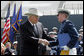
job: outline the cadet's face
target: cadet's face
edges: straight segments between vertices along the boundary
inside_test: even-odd
[[[57,17],[59,22],[61,22],[62,16],[62,14],[60,12]]]
[[[38,20],[38,16],[30,16],[30,21],[34,24],[36,24],[37,23],[39,19]]]
[[[53,30],[53,32],[57,32],[57,30]]]
[[[60,13],[59,14],[57,17],[59,22],[62,22],[65,16],[64,14]]]

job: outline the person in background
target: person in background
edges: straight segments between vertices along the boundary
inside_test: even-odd
[[[49,32],[48,34],[51,38],[56,39],[57,39],[57,33],[55,32]]]
[[[82,55],[83,53],[83,38],[82,34],[79,34],[79,40],[78,38],[79,42],[79,47],[77,49],[77,55]]]
[[[79,34],[82,34],[83,36],[83,29],[82,28],[79,30]]]
[[[79,35],[82,37],[79,38],[80,42],[83,42],[83,28],[82,30],[83,26],[79,31]],[[83,47],[83,44],[80,45]]]
[[[58,28],[57,27],[53,27],[52,30],[52,31],[57,33],[58,32]]]
[[[43,28],[46,35],[47,33],[48,35],[48,28]]]
[[[77,54],[79,55],[83,55],[83,26],[82,26],[79,31],[79,40],[78,38],[79,42],[79,48],[77,48]]]
[[[5,55],[6,46],[2,43],[1,44],[1,55]]]
[[[49,47],[51,48],[50,53],[50,55],[57,55],[57,43],[58,45],[57,38],[57,32],[52,32],[54,31],[48,33],[50,37],[54,39],[53,41],[49,41],[50,43]]]
[[[13,42],[14,49],[12,55],[17,55],[17,46],[18,42],[16,41]]]
[[[81,29],[83,29],[83,26],[81,26]]]
[[[7,42],[6,45],[5,55],[12,55],[13,51],[11,48],[11,43],[9,42]]]

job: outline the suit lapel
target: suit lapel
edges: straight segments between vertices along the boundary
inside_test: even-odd
[[[35,36],[34,29],[32,25],[31,25],[29,21],[27,21],[26,26],[28,25],[27,30],[30,32]]]

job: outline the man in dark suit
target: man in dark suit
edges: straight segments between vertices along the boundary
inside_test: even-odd
[[[44,31],[43,31],[43,26],[42,23],[38,22],[39,18],[38,18],[39,17],[37,12],[37,9],[34,8],[29,9],[29,13],[25,14],[28,15],[28,19],[27,22],[23,23],[23,24],[21,24],[21,26],[20,26],[20,33],[21,33],[21,54],[20,55],[38,55],[39,53],[38,53],[38,49],[40,44],[42,43],[42,44],[47,45],[50,43],[47,40],[52,40],[51,38],[47,37],[47,35],[44,33]],[[48,39],[46,40],[46,39]]]

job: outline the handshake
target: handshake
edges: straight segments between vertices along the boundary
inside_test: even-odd
[[[39,42],[37,43],[40,43],[44,45],[49,45],[49,41],[48,41],[45,39],[39,39]]]

